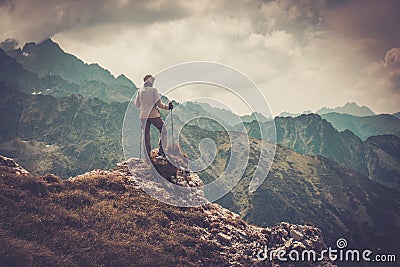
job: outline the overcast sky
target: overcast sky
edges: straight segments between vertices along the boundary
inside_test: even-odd
[[[21,45],[29,41],[39,41],[51,37],[66,51],[75,55],[89,63],[95,62],[108,69],[115,75],[124,74],[138,84],[146,73],[156,73],[169,66],[193,60],[214,61],[232,66],[250,77],[260,88],[270,104],[273,114],[278,115],[281,111],[298,112],[306,110],[314,111],[323,106],[331,107],[342,106],[345,102],[354,101],[361,105],[366,105],[378,113],[392,113],[400,110],[400,15],[400,0],[325,0],[233,1],[229,0],[167,1],[92,0],[86,1],[48,0],[25,1],[19,0],[0,0],[0,40],[15,37]]]

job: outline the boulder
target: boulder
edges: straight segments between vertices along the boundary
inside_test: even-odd
[[[301,241],[304,237],[304,235],[300,232],[294,229],[291,229],[290,232],[290,237],[294,238],[293,239],[297,241]]]

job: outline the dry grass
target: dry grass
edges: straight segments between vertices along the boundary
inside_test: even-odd
[[[0,266],[138,266],[170,266],[175,265],[194,266],[199,264],[218,266],[226,265],[215,244],[200,239],[200,228],[208,228],[202,209],[188,208],[177,208],[163,204],[155,200],[136,187],[125,183],[121,177],[111,175],[88,175],[84,178],[73,181],[47,181],[41,177],[19,176],[7,173],[0,176]]]

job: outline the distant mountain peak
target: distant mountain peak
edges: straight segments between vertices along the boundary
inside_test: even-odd
[[[42,51],[46,51],[46,54],[50,54],[51,55],[54,53],[59,54],[63,54],[64,52],[59,45],[52,40],[51,39],[47,39],[39,43],[31,42],[27,43],[23,46],[22,51],[23,52],[30,54],[30,53],[35,52],[42,50]]]
[[[355,102],[346,102],[342,108],[365,108],[369,109],[368,107],[364,106],[360,106]],[[371,112],[373,113],[372,110]]]
[[[124,76],[120,78],[116,78],[107,70],[96,63],[88,64],[75,56],[66,52],[55,42],[49,38],[39,43],[31,42],[27,43],[21,48],[5,51],[8,55],[17,60],[22,68],[38,76],[41,80],[37,82],[37,86],[33,86],[28,81],[23,84],[27,91],[31,91],[32,87],[41,91],[49,89],[48,92],[55,96],[64,96],[73,93],[77,93],[87,97],[96,97],[104,100],[108,102],[125,102],[129,100],[136,89],[135,84],[130,80]],[[21,87],[21,81],[16,83]],[[7,44],[12,42],[10,41],[1,44]],[[14,77],[12,73],[7,76]],[[12,48],[12,45],[7,46]]]
[[[50,38],[49,38],[47,39],[46,39],[39,43],[38,46],[47,46],[58,47],[59,49],[59,45]]]
[[[377,115],[371,110],[371,109],[365,106],[360,106],[355,102],[346,102],[342,107],[330,108],[324,107],[315,112],[321,115],[329,113],[334,113],[347,114],[360,117]]]

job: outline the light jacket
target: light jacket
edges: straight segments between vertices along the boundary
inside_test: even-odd
[[[159,94],[156,88],[150,87],[146,87],[139,89],[135,99],[135,106],[140,109],[140,119],[155,118],[160,117],[160,115],[159,111],[157,107],[165,109],[169,109],[167,108],[169,107],[161,102]]]

